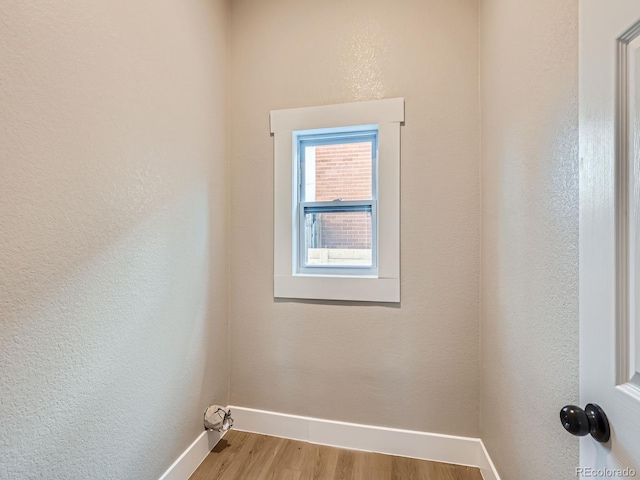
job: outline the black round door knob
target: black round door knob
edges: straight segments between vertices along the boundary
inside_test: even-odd
[[[587,404],[584,410],[578,406],[572,405],[568,405],[562,408],[560,412],[560,419],[563,426],[569,433],[578,436],[584,436],[590,433],[594,439],[602,443],[606,443],[610,437],[610,429],[607,417],[602,408],[595,404]]]
[[[560,412],[560,417],[563,427],[570,433],[577,436],[586,436],[590,432],[588,417],[583,409],[574,405],[566,405]]]

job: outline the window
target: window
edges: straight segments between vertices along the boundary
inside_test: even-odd
[[[295,159],[298,163],[296,188],[296,211],[294,227],[298,237],[295,273],[304,273],[316,275],[377,275],[377,125],[362,126],[293,132]]]
[[[400,122],[404,121],[404,102],[402,98],[375,101],[271,111],[271,128],[274,138],[274,297],[385,302],[398,302],[400,298],[399,254],[400,244],[399,178],[400,174]]]

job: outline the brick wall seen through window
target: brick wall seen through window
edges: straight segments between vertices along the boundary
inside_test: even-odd
[[[330,201],[340,198],[344,200],[357,200],[370,199],[372,195],[372,144],[369,142],[318,146],[315,153],[316,169],[316,201]],[[356,212],[343,214],[322,214],[321,235],[318,246],[322,248],[371,249],[371,214],[364,212]]]

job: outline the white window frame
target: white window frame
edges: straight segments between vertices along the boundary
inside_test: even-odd
[[[285,298],[355,301],[384,302],[400,302],[400,125],[404,120],[404,98],[381,100],[271,111],[270,118],[271,131],[274,136],[274,297]],[[368,275],[303,273],[297,271],[298,259],[298,232],[294,227],[297,223],[298,170],[297,145],[293,132],[355,126],[378,125],[377,187],[377,274]]]
[[[377,223],[377,163],[378,125],[362,125],[336,128],[298,131],[293,131],[293,157],[299,166],[294,171],[294,200],[294,215],[297,220],[293,227],[299,237],[294,247],[298,253],[294,253],[294,274],[345,276],[346,275],[376,277],[377,273],[377,238],[378,234]],[[341,209],[345,211],[355,207],[369,207],[371,215],[372,266],[350,266],[306,265],[305,237],[304,224],[305,208],[315,207],[326,209],[327,213]],[[369,140],[372,144],[372,161],[371,198],[366,200],[327,201],[321,202],[306,200],[306,158],[303,162],[304,151],[300,146],[314,146],[361,142]]]

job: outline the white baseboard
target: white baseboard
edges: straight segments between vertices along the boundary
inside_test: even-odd
[[[484,480],[501,480],[499,475],[489,455],[483,442],[481,440],[480,442],[482,450],[480,457],[481,462],[479,466],[483,479]]]
[[[160,478],[160,480],[188,480],[188,479],[225,434],[213,431],[203,431],[196,439],[175,461]]]
[[[268,435],[349,449],[360,450],[454,464],[471,466],[480,468],[484,480],[501,480],[480,439],[357,424],[284,414],[234,406],[230,406],[234,420],[234,428],[243,431]]]

